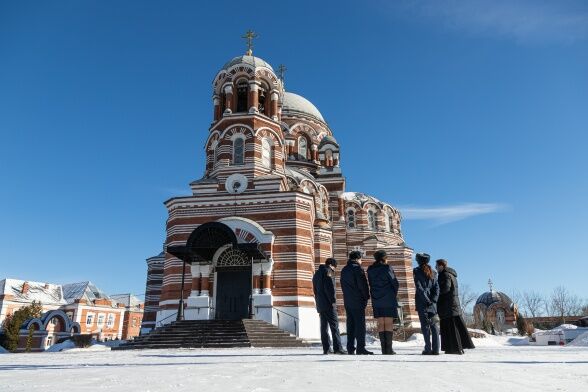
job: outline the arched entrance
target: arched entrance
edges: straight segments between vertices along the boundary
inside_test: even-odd
[[[252,262],[245,252],[231,247],[224,247],[219,249],[218,254],[213,262],[215,270],[215,297],[216,301],[215,314],[215,319],[236,320],[246,318],[250,315],[250,303],[252,288]]]
[[[185,246],[168,246],[166,251],[185,261],[190,267],[192,278],[190,295],[187,299],[187,310],[189,319],[240,319],[249,317],[253,310],[252,306],[253,292],[259,292],[259,284],[253,284],[254,272],[260,269],[260,264],[269,260],[254,236],[250,242],[242,242],[248,237],[243,230],[230,228],[227,224],[219,222],[208,222],[197,227],[190,235]],[[183,298],[180,298],[178,309],[178,319],[183,319]],[[210,277],[212,277],[213,287],[209,287]],[[183,279],[180,287],[185,287]],[[235,231],[239,234],[238,238]]]

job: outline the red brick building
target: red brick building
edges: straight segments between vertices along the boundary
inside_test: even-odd
[[[190,184],[192,195],[172,198],[164,203],[168,211],[166,249],[183,245],[193,254],[185,275],[185,291],[180,293],[183,261],[166,251],[156,323],[163,324],[174,321],[181,294],[186,303],[185,315],[186,319],[241,318],[249,314],[295,332],[299,337],[316,337],[318,332],[318,316],[315,310],[311,279],[316,267],[328,257],[334,256],[343,264],[352,249],[362,250],[369,261],[375,249],[385,249],[401,284],[399,296],[405,320],[414,324],[418,320],[414,306],[414,285],[412,275],[412,250],[405,243],[401,230],[401,215],[393,206],[363,193],[347,192],[341,165],[342,153],[333,131],[315,105],[300,95],[287,91],[271,65],[249,52],[245,55],[235,57],[221,67],[212,82],[213,119],[204,146],[206,165],[203,177]],[[148,269],[147,295],[155,294],[154,283],[157,269]],[[342,312],[342,295],[338,290],[339,308]]]
[[[56,327],[58,333],[70,333],[59,314],[64,315],[79,328],[78,333],[92,335],[99,340],[129,339],[139,334],[143,311],[143,304],[137,298],[129,294],[112,297],[107,295],[90,281],[60,285],[41,282],[36,282],[14,279],[2,279],[0,283],[0,328],[7,315],[12,313],[22,307],[30,305],[34,301],[41,303],[43,313],[52,315],[49,320],[32,324],[40,326],[37,335],[43,339],[39,347],[46,348],[57,341],[54,337],[54,331]],[[53,310],[62,312],[49,312]]]

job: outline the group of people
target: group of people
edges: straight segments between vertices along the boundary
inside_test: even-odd
[[[373,316],[377,321],[377,328],[383,355],[396,355],[392,347],[394,319],[398,317],[398,304],[397,297],[399,286],[398,280],[392,268],[387,262],[387,253],[383,250],[379,250],[374,253],[374,261],[367,269],[367,278],[362,266],[362,254],[358,251],[351,251],[347,264],[341,271],[340,280],[346,317],[347,341],[347,351],[342,346],[337,315],[335,271],[338,263],[334,258],[328,258],[319,268],[313,276],[313,287],[316,305],[320,320],[321,340],[324,354],[373,355],[366,348],[366,327],[365,310],[371,297]],[[465,349],[475,348],[464,323],[460,306],[456,271],[449,267],[445,259],[436,260],[436,273],[429,264],[430,256],[425,253],[417,253],[416,258],[417,266],[413,271],[415,286],[415,302],[425,343],[422,355],[439,355],[440,349],[447,354],[463,354]],[[332,336],[332,350],[328,332],[329,328]]]

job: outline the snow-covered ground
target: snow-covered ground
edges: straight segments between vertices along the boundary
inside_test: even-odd
[[[231,349],[215,350],[193,349],[126,351],[110,351],[105,346],[93,346],[87,349],[73,349],[59,353],[14,354],[0,355],[0,391],[62,390],[91,391],[101,390],[124,391],[169,391],[198,390],[231,392],[236,391],[286,391],[290,392],[335,391],[476,391],[579,391],[588,389],[588,349],[584,347],[545,347],[523,346],[520,338],[491,337],[474,341],[480,348],[469,351],[463,356],[442,355],[434,357],[420,355],[421,348],[418,337],[413,341],[395,344],[396,356],[323,356],[321,348],[303,349]]]

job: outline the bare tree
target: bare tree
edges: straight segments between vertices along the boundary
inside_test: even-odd
[[[478,294],[472,291],[469,285],[463,285],[465,286],[460,286],[459,291],[459,296],[462,312],[465,315],[471,315],[473,312],[472,306],[473,302],[478,298]]]
[[[521,308],[524,310],[525,316],[534,318],[540,316],[542,313],[542,311],[545,307],[545,300],[543,296],[539,293],[535,291],[529,291],[522,294]]]
[[[550,307],[553,315],[559,317],[565,324],[566,317],[579,315],[581,313],[582,307],[581,301],[578,296],[571,293],[563,286],[558,286],[553,291],[551,296]]]
[[[583,307],[582,306],[582,311],[581,315],[584,316],[588,316],[588,303],[587,301]]]

